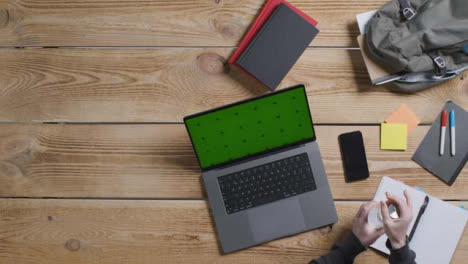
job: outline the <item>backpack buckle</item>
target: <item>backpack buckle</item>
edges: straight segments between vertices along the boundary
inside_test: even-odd
[[[446,66],[446,64],[444,60],[440,57],[436,57],[434,60],[434,61],[439,68],[445,68]]]
[[[438,56],[434,58],[433,57],[433,61],[437,67],[435,70],[435,76],[437,77],[441,77],[445,76],[447,71],[446,67],[446,63],[444,59],[439,56]]]
[[[408,8],[404,8],[402,12],[404,16],[407,20],[410,20],[418,13],[411,8],[407,7]]]

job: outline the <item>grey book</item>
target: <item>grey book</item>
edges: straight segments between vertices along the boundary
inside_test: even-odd
[[[254,38],[247,47],[236,62],[240,66],[249,73],[272,90],[275,89],[289,71],[319,31],[314,26],[304,19],[290,8],[284,4],[280,4],[271,15]]]
[[[411,159],[438,177],[443,181],[450,185],[452,185],[468,160],[468,139],[466,136],[468,132],[468,113],[462,108],[451,101],[448,101],[442,110],[447,110],[447,126],[445,136],[445,144],[444,155],[439,155],[440,139],[441,134],[440,130],[441,120],[441,114],[439,114]],[[455,140],[456,144],[455,147],[456,151],[455,156],[451,156],[451,138],[449,117],[449,113],[451,110],[455,110],[455,116],[456,124],[455,128],[456,132]]]

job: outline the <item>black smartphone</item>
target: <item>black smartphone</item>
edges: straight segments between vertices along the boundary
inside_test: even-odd
[[[364,145],[362,134],[359,130],[354,132],[346,133],[339,135],[339,141],[343,163],[343,165],[345,172],[346,181],[351,182],[365,179],[369,177],[369,173],[365,150]]]

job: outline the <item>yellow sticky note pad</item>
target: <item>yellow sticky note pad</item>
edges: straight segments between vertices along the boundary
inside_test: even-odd
[[[407,146],[407,124],[381,123],[381,137],[380,148],[383,150],[406,150]]]

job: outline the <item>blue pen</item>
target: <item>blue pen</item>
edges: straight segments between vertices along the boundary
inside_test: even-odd
[[[456,144],[455,137],[455,114],[454,110],[451,110],[450,113],[450,123],[451,147],[451,155],[454,156],[455,156],[455,152],[456,152],[455,148]]]

